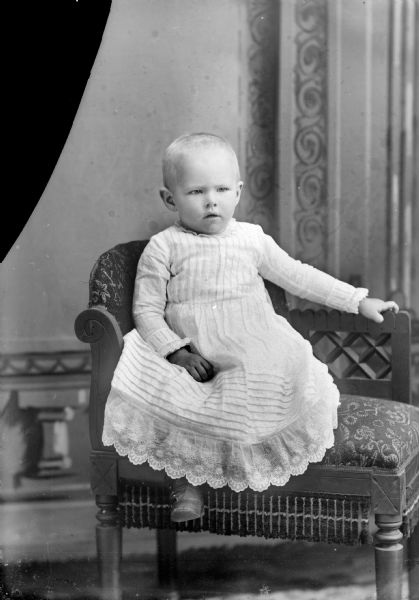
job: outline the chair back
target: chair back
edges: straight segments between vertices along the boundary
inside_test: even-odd
[[[116,318],[123,336],[134,327],[132,312],[132,303],[137,264],[142,252],[149,240],[141,240],[119,244],[102,254],[96,262],[91,272],[89,283],[89,308],[101,305]]]

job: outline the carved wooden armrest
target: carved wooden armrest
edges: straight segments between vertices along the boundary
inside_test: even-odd
[[[77,317],[75,323],[75,333],[80,340],[91,345],[92,361],[92,368],[90,392],[89,419],[90,439],[93,450],[105,450],[101,440],[103,427],[105,403],[108,396],[113,375],[123,347],[123,335],[115,318],[102,305],[82,311]]]
[[[335,311],[303,309],[293,309],[289,314],[291,325],[312,344],[314,353],[321,362],[328,365],[329,370],[342,393],[385,398],[399,401],[407,404],[411,403],[410,371],[411,365],[411,319],[408,311],[401,311],[397,314],[387,310],[383,315],[384,319],[381,323],[374,322],[358,314]],[[345,365],[339,368],[338,361],[341,356]]]

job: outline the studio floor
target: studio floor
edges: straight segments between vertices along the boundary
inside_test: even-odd
[[[281,542],[256,538],[224,537],[203,533],[182,533],[178,535],[178,581],[175,590],[158,586],[157,574],[155,532],[148,530],[124,530],[121,578],[123,600],[180,600],[329,600],[375,600],[373,550],[371,546],[357,546],[351,547],[300,542]],[[95,505],[88,488],[81,486],[61,494],[56,485],[54,497],[10,498],[0,504],[0,518],[3,580],[2,599],[53,600],[90,600],[99,599],[95,539]],[[408,600],[407,575],[404,577],[403,599]]]

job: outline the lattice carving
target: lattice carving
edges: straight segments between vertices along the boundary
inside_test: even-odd
[[[318,359],[327,364],[332,375],[340,379],[345,378],[359,377],[372,380],[383,379],[387,380],[391,379],[391,373],[392,369],[391,360],[390,334],[384,333],[377,337],[373,337],[367,333],[351,332],[342,332],[318,331],[310,334],[309,340],[313,347],[313,352]]]

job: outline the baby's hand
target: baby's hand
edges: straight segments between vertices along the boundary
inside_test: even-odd
[[[395,311],[393,312],[398,313],[399,307],[396,302],[392,301],[383,301],[379,299],[371,298],[365,298],[359,302],[359,313],[367,318],[379,323],[383,322],[384,318],[381,313],[390,310]]]
[[[204,382],[210,380],[214,375],[213,366],[199,354],[190,352],[185,348],[181,348],[166,357],[169,362],[185,368],[194,379],[199,382]]]

